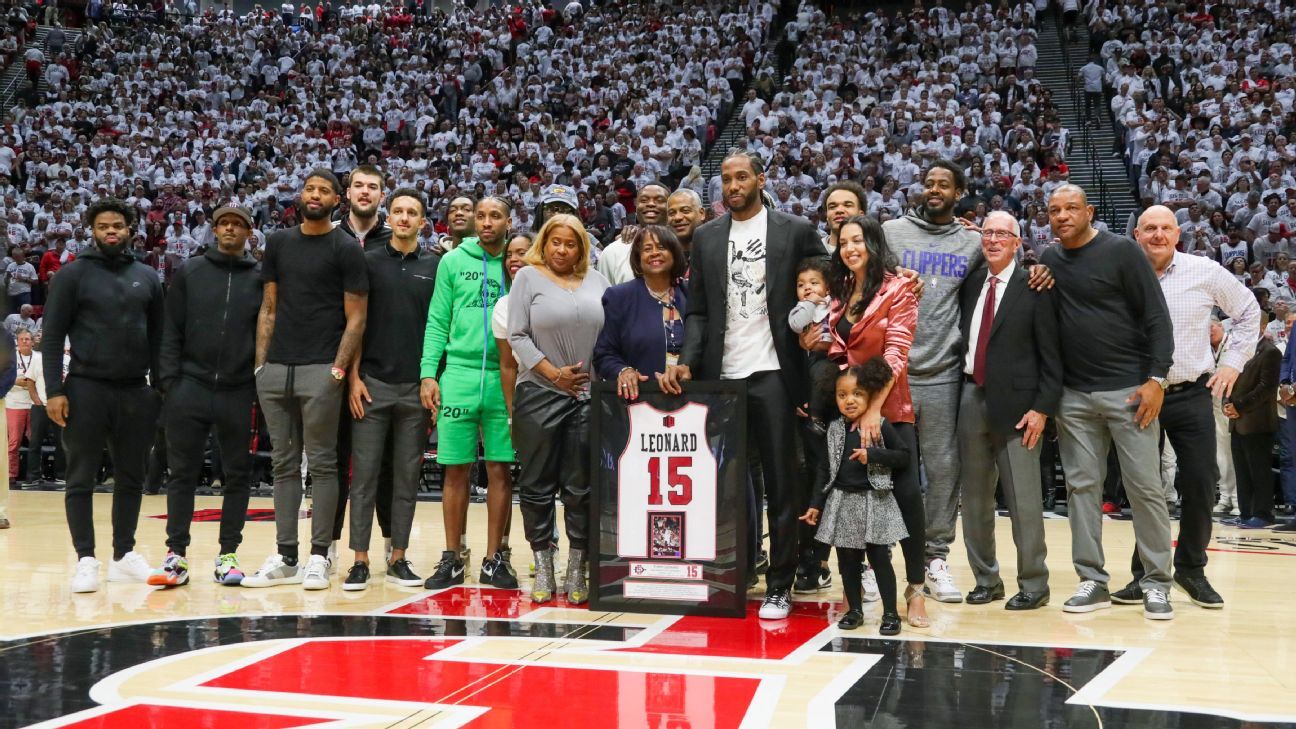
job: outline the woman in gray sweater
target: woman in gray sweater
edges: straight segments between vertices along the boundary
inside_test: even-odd
[[[522,468],[517,486],[526,537],[535,554],[536,572],[531,594],[534,603],[550,602],[557,591],[551,545],[556,515],[555,494],[561,496],[570,548],[566,581],[568,604],[584,604],[588,598],[587,552],[589,528],[589,387],[593,350],[604,321],[602,297],[609,284],[603,275],[589,267],[589,239],[579,219],[571,215],[555,215],[545,223],[525,259],[530,267],[520,270],[509,293],[509,342],[520,364],[513,402],[513,439]]]

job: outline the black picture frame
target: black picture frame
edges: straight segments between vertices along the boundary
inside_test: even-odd
[[[600,611],[744,618],[746,613],[751,507],[748,465],[746,382],[688,382],[681,396],[666,395],[654,388],[644,387],[635,403],[628,403],[617,394],[614,382],[596,382],[591,389],[591,476],[590,609]],[[644,403],[666,413],[674,413],[694,403],[708,407],[705,428],[706,445],[715,460],[715,506],[716,526],[714,559],[684,559],[666,560],[624,556],[618,552],[619,493],[621,481],[618,464],[630,448],[630,405]],[[667,593],[684,585],[705,585],[706,599],[626,597],[627,584],[634,587],[656,587]],[[686,570],[697,576],[681,579],[666,577],[637,578],[630,574],[633,565],[635,569]],[[660,513],[675,514],[680,508],[663,503]]]

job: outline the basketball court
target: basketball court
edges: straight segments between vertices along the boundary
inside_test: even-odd
[[[191,585],[173,590],[104,582],[98,593],[72,595],[67,587],[74,568],[60,492],[13,492],[10,511],[16,527],[0,533],[0,564],[4,565],[0,631],[0,726],[147,727],[587,727],[1031,727],[1296,727],[1296,643],[1289,587],[1296,582],[1296,539],[1278,533],[1217,528],[1208,575],[1228,602],[1221,612],[1197,608],[1176,590],[1174,621],[1148,622],[1137,605],[1073,616],[1059,608],[1075,586],[1066,519],[1047,520],[1052,603],[1038,612],[1008,613],[1001,601],[983,606],[928,604],[934,625],[885,640],[877,635],[880,607],[873,603],[862,628],[848,633],[835,628],[841,590],[800,597],[787,621],[758,621],[753,601],[746,620],[592,612],[562,604],[534,607],[523,592],[476,588],[476,568],[485,549],[485,507],[472,506],[468,534],[474,562],[466,585],[438,592],[386,585],[379,572],[364,592],[342,592],[348,552],[329,591],[307,592],[296,585],[257,590],[215,585],[208,576],[215,549],[219,498],[200,497],[207,520],[195,522]],[[419,504],[409,557],[421,575],[429,575],[443,545],[439,503]],[[145,496],[137,547],[154,565],[163,557],[165,496]],[[1108,519],[1104,539],[1114,585],[1124,585],[1132,540],[1130,521]],[[274,522],[251,520],[239,554],[250,571],[273,549]],[[998,536],[1005,581],[1012,593],[1014,570],[1008,519],[999,518]],[[99,542],[108,542],[110,496],[95,496]],[[950,555],[955,578],[964,592],[973,585],[959,544]],[[526,550],[515,546],[515,564],[526,589]],[[270,510],[269,499],[255,498],[250,508]]]

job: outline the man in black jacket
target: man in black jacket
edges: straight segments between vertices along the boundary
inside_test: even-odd
[[[93,518],[93,488],[105,444],[112,450],[115,483],[113,491],[113,558],[108,571],[108,581],[145,582],[151,571],[145,559],[133,550],[148,454],[160,406],[160,397],[149,384],[150,372],[157,377],[164,315],[163,291],[156,271],[135,260],[128,248],[136,217],[134,209],[118,199],[106,198],[94,202],[85,213],[95,244],[53,277],[45,310],[42,349],[49,418],[64,429],[63,440],[67,457],[66,516],[79,561],[71,585],[72,592],[95,592],[99,584]],[[63,381],[63,342],[70,338],[71,356],[67,379]]]
[[[693,236],[689,304],[680,364],[666,367],[659,380],[664,392],[679,393],[684,380],[744,380],[748,392],[750,454],[761,459],[771,543],[766,598],[758,614],[763,619],[787,618],[798,554],[794,490],[810,482],[795,454],[797,410],[807,406],[810,386],[806,360],[796,334],[785,324],[796,299],[796,265],[805,258],[825,258],[825,250],[814,228],[807,221],[768,208],[761,199],[766,177],[758,158],[737,151],[723,159],[721,173],[728,214],[698,228]]]
[[[1048,604],[1049,594],[1042,507],[1038,492],[1040,477],[1039,443],[1047,418],[1055,414],[1062,390],[1062,360],[1053,293],[1030,291],[1027,271],[1014,260],[1021,243],[1018,223],[1009,213],[997,212],[988,215],[982,231],[982,250],[988,265],[970,272],[959,289],[964,381],[957,423],[961,469],[964,540],[977,586],[967,595],[968,604],[984,604],[1006,596],[995,554],[995,486],[1001,479],[1012,520],[1012,531],[1017,552],[1019,592],[1005,605],[1010,610],[1034,609]]]
[[[240,585],[243,575],[236,554],[246,517],[252,465],[249,443],[250,419],[255,393],[253,370],[256,322],[263,294],[259,266],[245,248],[252,231],[252,214],[242,208],[222,207],[213,215],[216,245],[200,257],[192,258],[178,271],[167,294],[159,378],[167,397],[164,415],[169,461],[167,541],[169,552],[161,568],[150,575],[149,584],[167,586],[185,585],[189,578],[187,558],[195,494],[210,430],[215,429],[224,472],[219,555],[216,559],[214,577],[219,584]]]

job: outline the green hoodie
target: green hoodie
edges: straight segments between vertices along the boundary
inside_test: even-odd
[[[506,293],[502,250],[499,256],[489,256],[480,245],[476,237],[464,239],[459,245],[444,256],[438,267],[433,296],[430,302],[421,362],[421,378],[437,377],[440,360],[445,356],[447,366],[468,367],[480,370],[499,370],[499,355],[491,330],[490,320],[496,301]]]

